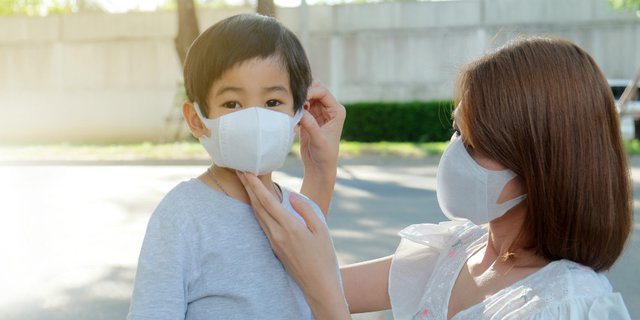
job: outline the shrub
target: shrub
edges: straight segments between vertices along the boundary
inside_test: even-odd
[[[385,102],[364,102],[345,104],[347,115],[342,136],[342,140],[365,142],[392,141],[397,142],[425,142],[448,141],[451,136],[451,113],[453,109],[453,101],[441,101]]]

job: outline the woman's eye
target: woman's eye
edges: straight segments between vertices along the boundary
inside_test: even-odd
[[[280,105],[282,103],[278,100],[272,99],[273,100],[269,100],[266,102],[266,106],[269,107],[276,107]]]
[[[221,105],[225,108],[232,109],[241,108],[241,106],[238,102],[234,101],[228,101],[230,102],[226,102]]]

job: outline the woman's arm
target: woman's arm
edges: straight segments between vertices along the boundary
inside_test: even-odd
[[[390,309],[390,300],[388,292],[388,282],[392,256],[386,257],[350,265],[341,268],[341,272],[345,296],[351,313],[369,312]]]
[[[301,156],[304,166],[304,177],[300,192],[315,201],[327,217],[336,179],[338,154],[341,134],[346,114],[345,108],[335,98],[321,82],[315,81],[308,90],[306,111],[300,123],[300,148]]]

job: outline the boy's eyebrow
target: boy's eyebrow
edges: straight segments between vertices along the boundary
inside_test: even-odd
[[[267,87],[263,89],[266,92],[270,92],[268,93],[280,91],[284,93],[289,93],[289,91],[286,87],[282,86],[270,86],[272,87]]]
[[[216,91],[215,96],[219,96],[227,92],[234,92],[239,93],[244,91],[243,89],[239,87],[227,86],[223,86]]]
[[[230,92],[241,93],[245,91],[245,90],[239,87],[228,86],[224,86],[220,88],[215,92],[215,96],[219,96],[223,94],[223,93]],[[273,86],[269,87],[266,87],[262,90],[268,93],[275,92],[279,92],[289,93],[289,90],[284,86]]]

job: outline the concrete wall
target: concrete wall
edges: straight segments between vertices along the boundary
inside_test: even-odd
[[[456,70],[468,61],[520,34],[555,34],[571,39],[591,52],[609,78],[629,78],[640,65],[640,21],[632,12],[620,13],[608,8],[606,0],[464,0],[458,1],[409,2],[309,7],[308,16],[296,8],[278,9],[279,18],[293,30],[302,35],[316,76],[332,88],[341,101],[450,98]],[[0,143],[91,142],[117,142],[156,141],[172,137],[180,121],[168,125],[166,119],[176,107],[177,84],[182,73],[173,46],[177,20],[175,12],[104,14],[78,14],[38,18],[0,17]],[[199,20],[203,29],[225,17],[241,12],[251,12],[251,7],[199,12]],[[308,21],[308,30],[303,32],[302,21]]]

